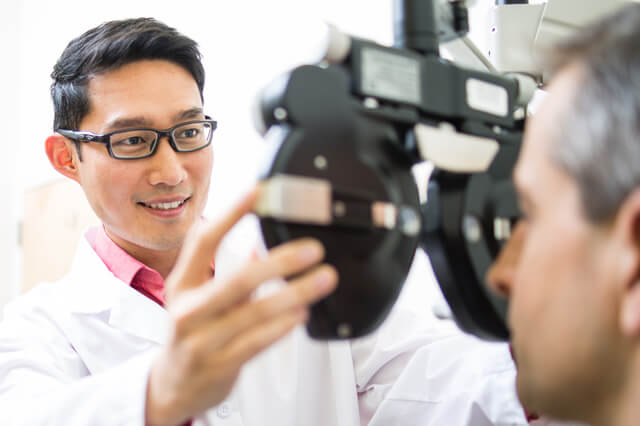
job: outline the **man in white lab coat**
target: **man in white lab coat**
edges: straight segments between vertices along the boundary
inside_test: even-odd
[[[313,342],[298,325],[306,320],[308,305],[328,294],[338,283],[337,271],[322,262],[324,248],[316,241],[302,239],[277,248],[230,273],[214,275],[212,260],[223,236],[252,207],[256,194],[249,194],[217,224],[205,224],[200,218],[208,194],[213,155],[210,143],[217,125],[203,110],[204,73],[195,42],[151,18],[108,22],[71,41],[53,70],[54,133],[45,142],[47,156],[55,169],[80,184],[103,226],[90,230],[80,243],[70,274],[58,282],[42,284],[10,305],[0,326],[0,419],[6,425],[177,425],[181,424],[270,425],[514,425],[527,423],[513,390],[515,373],[507,346],[481,343],[456,331],[432,327],[397,309],[377,334],[351,342]],[[259,299],[251,296],[262,283],[280,277],[292,277],[287,284]]]
[[[515,170],[515,180],[525,218],[488,274],[489,281],[494,289],[510,298],[509,320],[514,354],[518,365],[517,390],[523,404],[539,413],[586,422],[594,426],[631,426],[640,424],[640,230],[640,44],[640,4],[630,4],[617,13],[595,24],[558,47],[550,62],[555,74],[543,104],[527,126],[522,151]]]

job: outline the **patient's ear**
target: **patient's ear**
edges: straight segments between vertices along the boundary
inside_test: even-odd
[[[78,159],[73,150],[72,143],[62,136],[57,134],[55,134],[48,137],[45,142],[45,150],[50,162],[55,170],[67,177],[79,182],[77,163]]]
[[[620,324],[622,332],[627,336],[640,336],[640,189],[636,189],[626,199],[618,211],[615,223],[615,231],[621,242],[623,247],[619,261],[620,273],[624,284],[620,314]]]

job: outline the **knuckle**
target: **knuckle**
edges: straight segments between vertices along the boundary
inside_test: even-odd
[[[318,251],[319,249],[315,244],[300,240],[291,242],[291,243],[282,249],[285,249],[281,252],[281,256],[289,263],[297,265],[305,263],[305,254],[308,252]],[[314,256],[308,255],[309,259]],[[315,253],[317,257],[317,253]]]
[[[242,293],[249,294],[254,290],[256,286],[256,279],[252,270],[252,268],[260,265],[250,265],[249,267],[243,268],[237,272],[232,279],[230,285]]]
[[[177,339],[181,339],[188,335],[190,330],[191,314],[188,310],[178,306],[172,309],[172,314],[173,333]]]
[[[178,362],[186,366],[187,370],[196,371],[201,370],[204,366],[206,357],[205,352],[201,349],[202,345],[194,338],[185,340],[180,346],[180,358]]]
[[[280,265],[280,264],[284,265],[295,266],[301,263],[300,257],[301,243],[298,241],[294,241],[292,242],[288,242],[274,248],[269,251],[268,258],[271,262],[275,262]]]
[[[241,295],[247,292],[248,288],[248,281],[246,277],[246,273],[243,271],[238,273],[237,273],[232,277],[225,283],[225,291],[230,294],[237,295]]]
[[[250,356],[252,356],[258,353],[263,349],[264,345],[261,339],[257,338],[252,338],[248,339],[245,345],[245,349],[246,353]]]
[[[307,274],[304,281],[304,285],[300,286],[301,297],[303,297],[307,300],[314,299],[320,294],[323,294],[337,282],[337,271],[329,265],[324,264],[316,267]]]
[[[273,315],[275,302],[272,300],[264,300],[254,304],[252,311],[253,317],[259,320],[263,320],[268,318]]]

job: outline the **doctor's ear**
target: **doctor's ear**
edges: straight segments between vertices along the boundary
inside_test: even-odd
[[[77,163],[79,158],[75,155],[73,144],[61,135],[55,134],[48,137],[45,142],[45,150],[48,158],[54,169],[65,176],[79,182]]]
[[[631,193],[619,208],[615,221],[615,231],[623,247],[619,261],[621,277],[624,285],[620,310],[620,326],[623,334],[629,337],[635,337],[640,336],[640,187]]]

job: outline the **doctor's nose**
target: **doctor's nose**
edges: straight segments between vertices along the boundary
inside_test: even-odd
[[[517,268],[525,238],[525,225],[519,222],[514,229],[512,235],[500,252],[497,258],[487,272],[486,277],[486,281],[492,291],[506,298],[509,297],[512,289]]]
[[[149,183],[152,185],[164,184],[170,186],[176,186],[186,179],[187,173],[182,163],[186,160],[184,154],[174,151],[170,144],[167,136],[162,136],[158,142],[157,150],[153,156],[149,158],[152,164],[152,169],[149,175]]]

